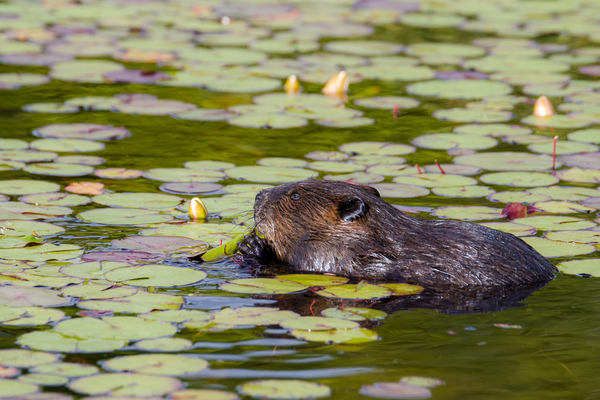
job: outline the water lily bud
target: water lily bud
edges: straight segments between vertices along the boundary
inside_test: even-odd
[[[549,100],[546,96],[540,96],[536,101],[534,105],[533,112],[534,116],[539,117],[549,117],[555,114],[554,108]]]
[[[300,92],[300,85],[298,80],[296,76],[294,75],[290,75],[287,79],[284,86],[286,94],[299,94]]]
[[[348,90],[349,84],[349,80],[347,75],[345,71],[340,71],[328,80],[328,81],[322,90],[323,93],[327,95],[341,95],[345,94]]]
[[[199,219],[204,219],[208,218],[209,213],[206,207],[200,199],[195,197],[191,201],[189,207],[189,212],[190,218],[194,220]]]

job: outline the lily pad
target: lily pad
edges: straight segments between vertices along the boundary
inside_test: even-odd
[[[429,194],[429,189],[419,186],[415,186],[396,183],[380,183],[376,184],[372,184],[370,185],[379,191],[381,197],[396,198],[409,198],[416,197],[425,196]]]
[[[0,379],[0,393],[2,393],[2,396],[6,398],[16,398],[30,394],[39,392],[40,389],[39,386],[31,383],[23,382],[11,379]]]
[[[84,339],[121,340],[129,341],[172,336],[177,332],[177,328],[170,324],[158,321],[148,321],[135,317],[117,316],[119,317],[104,317],[101,319],[86,317],[60,321],[54,328],[54,330],[67,336]]]
[[[46,364],[37,366],[31,369],[31,371],[39,373],[57,375],[72,378],[93,375],[99,372],[98,367],[91,365],[82,363],[60,362],[58,363]]]
[[[151,339],[140,341],[135,343],[135,347],[140,350],[147,352],[179,352],[191,349],[193,345],[191,341],[181,338],[160,338],[156,339]]]
[[[461,187],[434,187],[432,190],[433,193],[440,196],[460,198],[472,198],[485,197],[495,192],[490,187],[480,186],[463,186]]]
[[[572,132],[567,135],[568,139],[571,140],[582,142],[598,144],[600,143],[600,129],[587,129],[583,130],[580,130]]]
[[[171,221],[173,217],[167,214],[162,214],[157,211],[152,210],[136,209],[103,208],[105,209],[93,209],[79,213],[77,217],[85,221],[109,225],[145,225]]]
[[[596,247],[587,244],[575,243],[569,243],[554,241],[536,237],[532,238],[523,238],[524,241],[531,246],[542,255],[547,258],[568,257],[589,254],[596,251]]]
[[[13,90],[18,89],[24,86],[36,86],[45,84],[50,82],[50,78],[45,75],[29,73],[0,73],[0,90]]]
[[[548,174],[528,172],[500,172],[496,173],[493,173],[480,176],[481,181],[488,184],[521,187],[537,187],[553,185],[559,181],[557,177]]]
[[[5,181],[0,181],[0,193],[11,195],[25,195],[41,193],[57,192],[61,189],[60,185],[50,182],[26,180],[7,180]]]
[[[223,283],[220,285],[220,289],[225,291],[237,293],[275,294],[280,294],[291,293],[306,290],[307,286],[296,282],[276,279],[262,278],[251,278],[249,279],[238,279]]]
[[[316,178],[319,174],[313,171],[301,168],[282,168],[259,166],[243,166],[229,169],[225,171],[228,176],[235,179],[254,182],[275,183],[283,183]]]
[[[33,131],[33,135],[47,138],[66,139],[106,140],[117,139],[121,139],[132,135],[124,127],[115,127],[111,125],[106,125],[91,123],[73,123],[71,124],[54,124],[48,125],[38,128]]]
[[[563,231],[546,232],[545,236],[547,239],[551,240],[574,243],[600,244],[600,232],[592,230],[588,230],[574,231],[567,230]]]
[[[591,228],[597,226],[594,222],[585,220],[580,218],[561,216],[533,216],[529,217],[515,219],[511,222],[532,226],[539,230],[555,231],[572,230],[582,230]]]
[[[23,168],[23,170],[30,173],[39,175],[62,176],[82,176],[90,174],[94,171],[93,167],[85,165],[53,163],[41,163],[39,164],[30,164]]]
[[[58,154],[53,152],[43,152],[32,150],[0,150],[0,159],[9,161],[26,162],[34,162],[51,161],[58,157]]]
[[[574,182],[589,183],[596,183],[600,182],[600,171],[594,169],[590,169],[570,168],[571,169],[558,171],[554,175],[564,181]]]
[[[294,330],[289,333],[296,338],[317,342],[322,342],[330,344],[334,344],[344,343],[353,344],[364,343],[379,340],[380,338],[376,332],[363,328],[357,328],[359,329],[341,330],[319,331]]]
[[[34,367],[39,365],[53,363],[59,360],[60,356],[56,354],[29,350],[17,349],[5,349],[0,351],[0,365],[9,367],[28,368]]]
[[[318,94],[310,94],[290,95],[283,93],[272,93],[254,97],[253,101],[258,104],[263,105],[269,105],[289,107],[289,106],[304,107],[335,107],[341,105],[342,101],[336,98],[326,96]]]
[[[133,286],[143,286],[168,287],[188,285],[199,282],[208,275],[204,272],[192,269],[156,264],[151,264],[147,265],[120,268],[111,270],[104,274],[104,278],[110,281]]]
[[[383,298],[392,295],[392,291],[386,287],[364,283],[359,284],[349,284],[337,286],[331,286],[316,292],[319,295],[329,298],[358,299],[370,299]]]
[[[79,256],[83,253],[83,249],[79,246],[70,244],[55,245],[50,243],[47,243],[32,247],[12,249],[0,249],[0,258],[4,259],[17,260],[41,261],[52,260],[64,260],[74,258]],[[44,286],[40,282],[36,285]],[[64,284],[69,284],[66,279]]]
[[[289,275],[278,275],[277,278],[278,280],[282,280],[294,282],[307,286],[317,286],[321,287],[342,285],[348,282],[348,278],[342,277],[322,275],[312,274],[291,274]]]
[[[596,277],[600,277],[600,260],[596,259],[587,259],[585,260],[579,260],[565,261],[557,264],[557,268],[562,272],[566,274],[573,275],[583,275]]]
[[[338,329],[342,330],[347,329],[355,329],[361,326],[357,323],[352,321],[327,317],[319,317],[310,316],[304,317],[282,321],[280,324],[283,328],[313,331],[324,331]]]
[[[167,253],[180,252],[189,252],[193,246],[197,250],[202,250],[207,248],[208,244],[205,242],[189,238],[174,236],[147,236],[129,236],[120,240],[114,240],[110,243],[115,247],[124,249],[145,251],[151,253]]]
[[[243,325],[273,325],[278,324],[284,320],[299,318],[301,316],[293,312],[280,310],[276,308],[258,307],[243,307],[235,309],[226,308],[214,313],[214,318],[213,323],[217,325],[232,327]],[[188,329],[193,329],[193,323],[185,325]]]
[[[24,196],[20,199],[23,202],[30,204],[49,206],[77,206],[86,204],[92,201],[89,197],[79,195],[64,193],[41,193],[39,194],[31,194]]]
[[[529,128],[517,125],[497,124],[468,124],[466,125],[462,125],[455,127],[453,131],[456,133],[474,135],[482,135],[496,137],[501,137],[515,135],[520,135],[529,134],[533,131]]]
[[[537,229],[534,227],[526,225],[513,223],[514,222],[488,222],[486,223],[480,223],[480,225],[512,234],[519,237],[524,236],[528,236],[536,233]]]
[[[99,169],[94,171],[94,174],[99,177],[107,179],[134,179],[143,176],[144,171],[140,170],[120,168],[108,168],[106,169]]]
[[[324,316],[335,318],[344,319],[352,321],[378,320],[382,320],[387,317],[387,313],[381,311],[368,308],[346,307],[341,309],[331,308],[326,309],[321,312]]]
[[[274,129],[286,129],[306,126],[308,122],[305,118],[289,115],[244,115],[227,119],[229,123],[235,126],[239,126],[249,128]]]
[[[145,171],[144,176],[149,179],[167,182],[215,182],[221,180],[225,175],[223,172],[214,170],[204,169],[180,168],[155,168]]]
[[[483,110],[456,108],[452,108],[450,109],[434,111],[433,116],[438,119],[456,122],[483,123],[490,123],[508,121],[514,118],[514,113],[507,111]]]
[[[320,383],[295,380],[279,380],[263,380],[246,382],[238,386],[237,389],[241,394],[260,399],[276,399],[280,400],[287,399],[312,399],[324,397],[329,397],[331,394],[331,387]]]
[[[377,382],[371,385],[364,385],[360,388],[359,393],[366,396],[389,399],[427,399],[432,397],[431,390],[426,387],[416,385],[404,382]]]
[[[532,154],[512,152],[499,152],[495,153],[485,153],[459,156],[454,159],[454,163],[475,166],[486,170],[497,171],[544,171],[552,169],[552,157],[544,154]],[[557,162],[555,167],[559,168],[561,164]]]
[[[479,99],[490,96],[508,94],[512,92],[512,88],[507,84],[499,82],[475,80],[465,80],[443,81],[435,80],[411,84],[406,87],[406,91],[409,93],[422,96],[429,96],[454,99]]]
[[[24,106],[21,108],[25,111],[35,113],[49,113],[58,114],[75,113],[79,111],[79,107],[75,106],[58,103],[32,103]]]
[[[466,207],[451,206],[437,208],[432,214],[438,217],[469,221],[498,219],[503,218],[502,211],[503,210],[494,208],[482,206],[468,206]]]
[[[94,202],[102,205],[113,207],[135,208],[161,210],[172,208],[177,206],[183,202],[183,199],[176,196],[152,193],[113,193],[96,196],[93,199]]]
[[[182,355],[170,354],[140,354],[113,358],[102,363],[102,367],[108,371],[141,373],[155,375],[178,376],[183,376],[206,369],[209,364],[205,360],[198,358],[194,358]]]
[[[183,385],[182,382],[175,378],[163,376],[150,375],[130,373],[105,373],[103,374],[80,378],[73,381],[68,384],[69,389],[77,393],[92,395],[99,395],[104,394],[114,396],[160,396],[181,389]]]
[[[431,187],[442,187],[465,186],[477,185],[477,180],[473,178],[467,177],[460,175],[442,174],[422,173],[424,174],[413,175],[397,176],[392,180],[396,183],[430,188]]]
[[[18,307],[37,306],[53,306],[66,305],[72,300],[67,297],[59,297],[58,293],[49,289],[25,287],[13,287],[5,286],[0,288],[0,306]]]
[[[419,147],[430,149],[450,149],[455,147],[469,149],[485,149],[493,147],[497,145],[497,141],[491,138],[485,136],[462,134],[439,133],[437,134],[429,134],[420,136],[414,139],[411,143]]]

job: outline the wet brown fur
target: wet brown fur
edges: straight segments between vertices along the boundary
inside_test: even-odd
[[[456,286],[461,287],[484,286],[524,287],[548,281],[556,274],[557,268],[523,241],[513,235],[475,224],[446,220],[425,220],[405,214],[381,199],[377,191],[369,187],[333,181],[307,181],[281,185],[261,192],[257,195],[255,205],[256,229],[265,236],[266,248],[279,261],[299,272],[328,273],[360,279],[405,282],[429,286]],[[250,249],[242,252],[249,256],[264,256],[266,251],[253,252],[251,239]]]

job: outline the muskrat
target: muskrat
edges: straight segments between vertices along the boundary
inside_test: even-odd
[[[472,223],[447,220],[427,220],[408,215],[382,200],[377,190],[371,187],[336,181],[305,181],[285,184],[264,190],[257,194],[254,209],[256,230],[264,236],[264,240],[255,234],[247,236],[239,248],[244,258],[257,259],[262,263],[273,261],[290,266],[291,270],[301,273],[327,273],[364,280],[403,282],[425,286],[484,287],[526,287],[549,281],[557,272],[556,267],[526,243],[514,235]]]

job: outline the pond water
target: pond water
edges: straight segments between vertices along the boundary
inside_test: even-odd
[[[600,164],[600,4],[595,0],[518,1],[420,0],[238,1],[50,0],[0,2],[0,258],[0,399],[158,398],[179,399],[302,398],[585,399],[598,398],[600,261],[597,256]],[[244,280],[257,277],[234,257],[217,257],[205,262],[190,260],[251,230],[253,198],[261,188],[301,179],[335,179],[374,185],[388,202],[422,218],[447,218],[483,223],[519,235],[559,266],[561,274],[534,293],[494,293],[475,300],[455,292],[432,298],[413,287],[380,287],[362,283],[341,295],[326,295],[328,281]],[[346,70],[350,89],[327,97],[320,92],[329,77]],[[211,216],[206,220],[190,221],[187,208],[192,197],[202,198]],[[533,117],[533,102],[545,94],[557,110],[552,117]],[[511,223],[501,211],[509,203],[522,203],[531,209]],[[333,317],[324,326],[293,325],[300,315]],[[298,75],[303,94],[284,94],[284,83],[289,75]],[[557,160],[551,159],[555,135]]]

